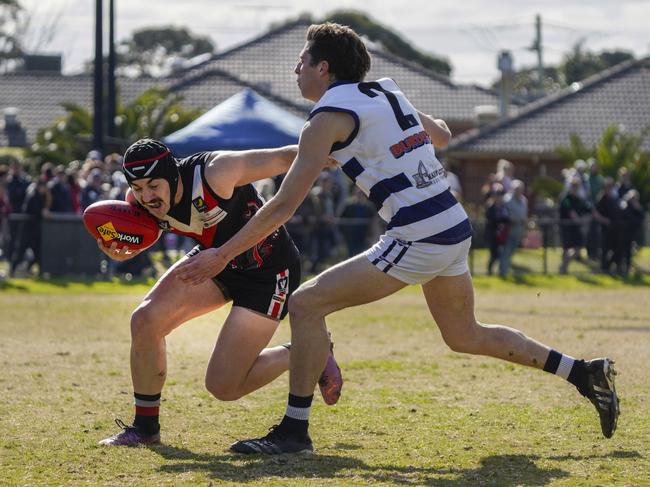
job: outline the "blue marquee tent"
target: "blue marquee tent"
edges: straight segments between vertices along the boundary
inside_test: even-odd
[[[240,150],[258,148],[270,148],[297,143],[304,120],[281,108],[248,88],[229,98],[183,128],[165,137],[164,141],[178,157],[184,157],[196,152],[218,150]]]

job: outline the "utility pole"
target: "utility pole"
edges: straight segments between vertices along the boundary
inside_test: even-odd
[[[116,64],[115,45],[115,35],[114,0],[109,0],[109,48],[108,55],[107,94],[108,100],[107,107],[107,135],[112,138],[116,137],[115,124],[117,99],[115,73]]]
[[[94,71],[94,103],[93,126],[93,148],[103,153],[103,73],[103,50],[102,39],[103,35],[102,22],[103,18],[102,11],[102,0],[96,0],[95,33],[95,48]]]

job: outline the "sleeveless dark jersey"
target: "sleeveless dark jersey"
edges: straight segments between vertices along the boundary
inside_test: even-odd
[[[179,171],[183,186],[183,194],[180,203],[174,206],[159,224],[162,230],[191,237],[205,248],[221,246],[240,230],[264,203],[252,184],[236,187],[230,199],[219,197],[210,187],[205,178],[205,166],[212,154],[208,152],[201,152],[179,160]],[[285,258],[293,247],[293,243],[283,225],[251,249],[236,257],[228,266],[232,269],[240,269],[245,270],[266,267],[277,264],[279,259]]]

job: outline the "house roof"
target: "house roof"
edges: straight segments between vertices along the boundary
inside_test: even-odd
[[[233,95],[245,89],[251,89],[280,105],[292,113],[303,117],[306,112],[305,107],[294,103],[285,99],[263,86],[248,82],[231,73],[225,71],[216,67],[211,67],[207,69],[202,69],[179,78],[167,79],[167,86],[171,91],[180,94],[183,98],[183,106],[208,110],[229,98]]]
[[[568,146],[571,134],[577,134],[585,145],[591,146],[599,141],[606,127],[616,123],[629,132],[640,132],[650,125],[650,57],[639,60],[630,60],[573,85],[557,93],[541,99],[523,108],[516,116],[461,135],[446,149],[449,155],[456,153],[493,154],[506,158],[509,154],[527,154],[552,155],[558,146]],[[643,150],[650,150],[650,140],[646,139]]]
[[[58,118],[65,114],[62,103],[74,103],[89,108],[93,107],[93,78],[87,75],[77,76],[63,76],[59,74],[12,73],[0,76],[0,110],[7,107],[15,107],[19,109],[18,118],[25,129],[28,141],[33,141],[39,129],[49,126]],[[149,78],[134,79],[124,78],[119,80],[119,88],[122,99],[128,103],[148,88],[158,83],[155,79]]]
[[[313,104],[301,98],[293,73],[298,53],[304,42],[308,21],[300,20],[282,26],[246,43],[213,56],[208,60],[167,78],[117,78],[118,88],[123,102],[128,103],[145,90],[153,86],[167,87],[183,96],[185,107],[208,110],[243,89],[250,88],[295,114],[305,117]],[[478,105],[497,105],[498,98],[495,92],[472,85],[456,85],[446,77],[433,73],[410,62],[370,47],[373,60],[367,79],[390,77],[397,81],[410,100],[422,111],[444,119],[450,123],[471,124],[474,119],[474,108]],[[48,126],[65,113],[60,105],[64,102],[72,102],[92,109],[93,78],[87,75],[65,76],[58,74],[14,73],[0,76],[0,109],[14,105],[20,110],[18,117],[26,130],[28,141],[34,140],[38,129]]]
[[[188,69],[180,76],[180,80],[202,74],[209,78],[209,71],[214,69],[236,75],[241,81],[251,86],[274,94],[281,100],[294,107],[300,107],[306,114],[313,104],[303,99],[297,87],[293,71],[298,58],[298,53],[304,44],[306,32],[310,22],[299,20],[271,31],[251,41],[214,56],[201,64]],[[372,66],[366,79],[375,79],[389,77],[394,79],[413,103],[421,110],[451,122],[458,121],[472,121],[474,117],[474,107],[478,105],[495,105],[499,102],[496,92],[472,85],[456,85],[447,78],[420,67],[408,61],[370,47]],[[184,90],[192,90],[190,82]]]

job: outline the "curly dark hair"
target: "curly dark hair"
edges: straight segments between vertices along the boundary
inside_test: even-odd
[[[309,44],[308,52],[311,54],[312,66],[323,60],[329,63],[329,72],[339,81],[351,81],[358,82],[364,79],[371,66],[370,56],[364,43],[355,31],[348,27],[334,23],[328,22],[320,24],[312,24],[307,31],[307,40]]]

